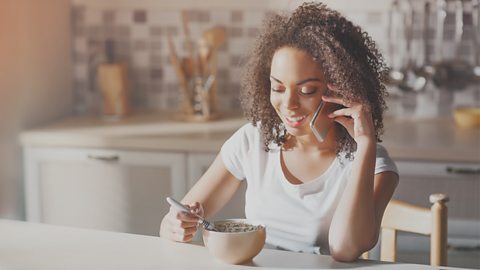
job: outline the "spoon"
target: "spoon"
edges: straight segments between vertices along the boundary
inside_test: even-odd
[[[447,89],[451,91],[460,90],[465,88],[471,80],[472,76],[472,67],[465,61],[457,59],[452,59],[450,60],[443,60],[436,65],[433,80],[436,85],[441,89]],[[455,36],[454,38],[455,54],[459,56],[461,42],[463,35],[463,0],[457,0],[454,2],[456,7],[455,18]]]
[[[413,29],[414,19],[415,13],[412,1],[410,0],[406,1],[408,8],[404,18],[405,20],[405,28],[406,50],[406,65],[401,71],[403,74],[403,80],[398,84],[398,88],[405,92],[417,92],[421,91],[425,87],[427,80],[424,76],[419,76],[415,73],[415,69],[416,71],[414,60],[412,59],[413,55],[412,51],[413,35]]]
[[[398,1],[396,0],[392,2],[390,18],[389,17],[388,32],[390,33],[388,47],[391,65],[390,64],[390,69],[388,75],[388,79],[387,83],[391,85],[397,86],[404,80],[404,75],[402,71],[395,65],[395,61],[396,47],[394,43],[395,37],[396,39],[397,22],[400,10]]]
[[[419,82],[418,86],[413,90],[420,91],[424,90],[428,82],[431,78],[435,72],[435,70],[431,63],[430,58],[429,38],[430,14],[431,7],[430,6],[430,2],[426,0],[424,7],[424,26],[423,33],[424,51],[423,49],[424,57],[424,61],[423,65],[419,68],[414,71],[418,77]]]
[[[199,218],[198,224],[199,222],[206,230],[215,231],[216,231],[215,226],[211,223],[199,215],[192,213],[191,213],[190,209],[186,207],[186,206],[174,199],[170,197],[167,197],[166,199],[169,204],[177,210],[183,212],[192,214],[197,217]]]
[[[480,35],[478,30],[480,26],[479,22],[480,0],[472,0],[472,11],[471,9],[472,15],[472,36],[474,55],[474,66],[472,71],[473,75],[473,78],[472,78],[474,82],[480,83],[480,54],[479,50],[480,42]]]

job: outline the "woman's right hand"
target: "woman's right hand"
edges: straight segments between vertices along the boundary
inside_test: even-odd
[[[197,231],[199,224],[198,222],[199,218],[192,214],[193,213],[198,215],[203,216],[204,211],[202,206],[199,202],[195,202],[195,203],[185,206],[191,210],[191,213],[186,213],[179,211],[172,207],[170,207],[169,211],[164,217],[161,224],[160,231],[160,236],[174,241],[181,242],[190,242],[194,236]]]

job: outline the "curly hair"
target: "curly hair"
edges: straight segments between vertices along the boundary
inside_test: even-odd
[[[269,145],[273,142],[279,146],[285,143],[287,136],[285,127],[270,102],[270,71],[272,59],[275,52],[282,47],[292,47],[306,51],[323,70],[327,83],[334,85],[340,90],[334,93],[348,102],[357,102],[368,107],[371,112],[375,128],[375,134],[377,141],[381,142],[380,136],[383,132],[383,113],[386,108],[385,99],[387,94],[384,83],[388,69],[374,42],[369,35],[344,17],[338,12],[328,8],[322,3],[303,3],[289,15],[274,14],[265,20],[263,30],[258,37],[248,60],[242,83],[240,101],[246,117],[255,127],[259,123],[266,151],[270,150]],[[353,158],[352,154],[356,149],[356,143],[343,126],[338,123],[335,127],[339,135],[336,140],[336,151],[337,155],[343,152],[346,158]]]

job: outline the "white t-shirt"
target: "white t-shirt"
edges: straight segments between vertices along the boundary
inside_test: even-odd
[[[250,124],[246,124],[237,131],[224,144],[221,149],[221,156],[225,166],[236,178],[247,181],[245,213],[247,218],[259,221],[266,225],[267,231],[266,246],[275,248],[301,252],[329,254],[328,234],[333,215],[346,185],[348,176],[351,171],[352,162],[343,158],[341,163],[338,156],[323,174],[314,180],[298,185],[292,184],[287,180],[282,170],[280,159],[280,147],[272,143],[269,152],[264,151],[264,144],[259,129]],[[375,174],[386,171],[397,171],[395,164],[389,156],[385,148],[377,144],[377,152]]]

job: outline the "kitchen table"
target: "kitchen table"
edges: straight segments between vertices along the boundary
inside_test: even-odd
[[[229,265],[216,260],[209,255],[207,249],[199,244],[188,244],[172,242],[158,237],[121,233],[58,226],[7,220],[0,220],[0,270],[21,270],[25,269],[46,270],[66,269],[70,270],[85,269],[91,270],[98,269],[106,270],[111,269],[119,270],[124,269],[153,269],[160,270],[193,269],[197,270],[206,269],[308,269],[374,269],[379,270],[402,269],[407,270],[426,269],[460,269],[448,267],[435,267],[424,265],[396,263],[389,263],[365,260],[361,260],[351,263],[342,263],[334,261],[330,256],[289,252],[285,251],[265,249],[249,263],[242,265]]]

